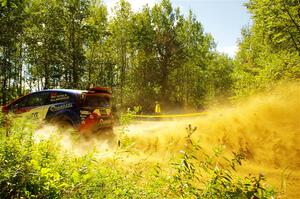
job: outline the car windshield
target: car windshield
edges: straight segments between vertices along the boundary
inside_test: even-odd
[[[86,97],[83,103],[84,108],[85,107],[104,107],[102,108],[110,107],[110,99],[107,97],[96,95],[90,95],[86,96]]]

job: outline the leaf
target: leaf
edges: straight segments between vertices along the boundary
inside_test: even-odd
[[[80,174],[76,171],[74,171],[71,176],[71,179],[73,183],[78,183],[80,180]]]
[[[4,7],[7,5],[7,0],[2,0],[1,4],[3,8]]]

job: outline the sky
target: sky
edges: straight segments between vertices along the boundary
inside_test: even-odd
[[[243,27],[251,23],[250,15],[246,9],[243,5],[247,0],[171,0],[173,7],[180,7],[182,13],[187,14],[190,9],[192,10],[198,20],[203,25],[205,33],[211,33],[214,38],[217,45],[217,51],[227,53],[230,57],[234,57],[237,50],[237,41],[241,36],[240,32]],[[143,7],[143,5],[148,4],[150,7],[159,2],[159,0],[128,0],[132,6],[133,10],[137,11]],[[103,0],[110,10],[118,0]]]

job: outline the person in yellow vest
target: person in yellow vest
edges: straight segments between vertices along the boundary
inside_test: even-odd
[[[156,100],[155,105],[155,114],[160,114],[161,113],[161,109],[160,105]]]

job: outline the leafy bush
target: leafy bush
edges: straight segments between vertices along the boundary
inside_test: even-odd
[[[175,183],[171,183],[179,186],[181,191],[179,195],[187,197],[208,198],[268,198],[276,194],[272,188],[263,186],[265,181],[263,175],[256,177],[250,175],[243,178],[238,175],[236,169],[237,167],[242,165],[242,161],[246,155],[242,148],[236,153],[233,152],[233,158],[230,160],[225,157],[221,157],[222,151],[222,147],[218,147],[213,150],[213,155],[210,156],[204,152],[198,144],[193,143],[191,137],[196,128],[189,127],[187,128],[188,134],[187,138],[186,151],[181,152],[183,153],[180,163],[175,164],[176,166],[177,172],[175,176]],[[203,160],[199,160],[196,156],[196,151],[200,151],[203,155]],[[178,187],[172,190],[178,193]],[[225,163],[222,163],[221,158],[225,159]]]
[[[195,153],[202,151],[201,147],[193,142],[191,137],[196,128],[187,127],[186,148],[178,159],[171,161],[168,166],[162,166],[158,163],[144,160],[137,162],[124,161],[129,153],[134,150],[134,142],[127,137],[119,142],[118,150],[111,156],[106,158],[97,158],[97,151],[93,151],[82,156],[75,155],[70,151],[64,150],[59,141],[60,136],[55,134],[49,139],[35,139],[34,133],[37,127],[23,121],[18,123],[4,128],[2,121],[0,140],[0,198],[163,198],[196,198],[266,198],[275,194],[274,190],[262,185],[265,179],[261,176],[257,177],[250,176],[242,178],[237,175],[235,168],[240,165],[243,158],[242,151],[233,155],[233,159],[222,165],[219,161],[221,154],[221,148],[215,149],[213,155],[208,155],[203,152],[203,158],[196,157]]]

